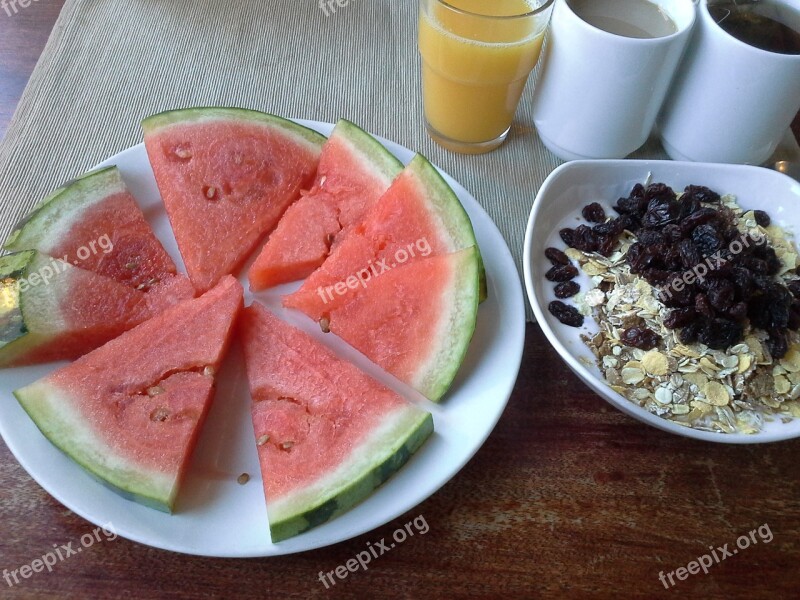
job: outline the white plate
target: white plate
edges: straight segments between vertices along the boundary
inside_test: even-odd
[[[424,403],[434,416],[435,433],[409,463],[369,498],[340,517],[278,545],[270,542],[266,509],[249,411],[249,392],[239,349],[235,344],[219,376],[218,391],[172,516],[130,502],[100,484],[53,446],[43,436],[12,396],[11,392],[49,373],[54,365],[0,371],[0,433],[19,462],[44,489],[70,509],[98,526],[111,522],[119,535],[148,545],[184,553],[224,557],[241,557],[279,555],[319,548],[357,536],[389,522],[421,503],[454,476],[483,444],[503,412],[514,385],[521,361],[525,328],[524,301],[519,279],[510,251],[497,228],[475,199],[449,176],[445,175],[471,217],[486,266],[490,296],[480,309],[476,333],[455,383],[440,406]],[[116,164],[165,248],[182,268],[182,264],[144,148],[141,144],[104,162],[101,166]],[[396,390],[403,388],[333,336],[322,334],[317,324],[298,313],[291,314],[280,307],[280,296],[298,287],[297,282],[255,295],[246,292],[246,304],[255,298],[263,302],[284,319],[304,329]],[[414,152],[393,143],[381,140],[401,160],[407,164]],[[297,121],[328,136],[334,125],[311,121]],[[241,473],[248,473],[251,481],[241,486],[236,480]]]
[[[754,435],[706,432],[684,427],[652,414],[613,391],[606,384],[591,352],[580,338],[581,334],[598,331],[596,322],[588,317],[583,328],[566,327],[551,315],[546,306],[554,299],[553,285],[543,277],[550,264],[543,254],[547,247],[565,248],[557,232],[563,227],[574,227],[583,221],[579,212],[586,204],[596,201],[603,205],[609,215],[615,214],[611,207],[619,197],[627,196],[635,183],[651,182],[664,182],[680,192],[689,184],[704,185],[722,194],[734,194],[742,208],[766,210],[775,223],[797,233],[800,223],[800,183],[786,176],[760,167],[666,161],[617,160],[570,161],[554,170],[544,182],[538,193],[531,213],[525,238],[524,271],[527,292],[538,322],[548,339],[574,373],[599,395],[626,414],[665,431],[703,440],[726,443],[758,443],[778,441],[800,436],[800,418],[785,425],[779,421],[767,424],[762,432]],[[582,272],[577,280],[584,291],[588,289],[589,278]]]

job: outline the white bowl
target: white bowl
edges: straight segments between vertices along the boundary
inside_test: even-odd
[[[527,293],[538,322],[550,342],[573,372],[600,396],[625,413],[641,421],[665,431],[688,437],[722,443],[762,443],[800,437],[800,418],[785,424],[778,419],[765,425],[762,431],[756,434],[729,434],[701,431],[682,426],[652,414],[615,392],[606,384],[591,352],[580,338],[580,334],[599,331],[593,318],[587,318],[582,329],[565,326],[551,315],[546,306],[554,299],[553,284],[545,279],[544,274],[551,265],[544,255],[544,250],[550,246],[565,249],[557,231],[564,227],[574,227],[582,221],[581,208],[591,202],[599,202],[610,216],[616,214],[611,208],[618,198],[627,196],[635,183],[664,182],[680,192],[689,184],[704,185],[722,194],[734,194],[742,208],[766,210],[775,223],[794,233],[800,231],[800,183],[784,175],[761,167],[667,161],[618,160],[587,160],[569,162],[554,170],[545,181],[537,194],[527,227],[524,250],[524,274]],[[577,280],[583,290],[588,289],[589,278],[582,272]]]

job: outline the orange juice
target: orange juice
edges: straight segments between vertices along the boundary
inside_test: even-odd
[[[445,146],[458,151],[477,152],[489,150],[502,143],[509,128],[528,77],[539,57],[552,3],[515,0],[421,0],[419,31],[419,47],[422,59],[423,93],[425,115],[429,131],[434,139]]]

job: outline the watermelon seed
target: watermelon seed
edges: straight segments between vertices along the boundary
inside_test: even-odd
[[[326,182],[327,176],[323,176],[320,180],[320,182],[319,187],[322,188]]]
[[[281,444],[281,448],[285,450],[288,450],[292,448],[294,444],[294,442],[290,441],[288,441]]]
[[[263,445],[269,441],[270,437],[269,435],[263,435],[258,438],[257,443],[258,447]]]
[[[330,322],[329,318],[324,317],[320,319],[319,324],[323,333],[330,333]]]
[[[178,159],[186,160],[192,158],[192,154],[190,150],[182,147],[174,149],[174,154]]]
[[[161,407],[156,409],[152,411],[150,415],[150,419],[155,422],[162,422],[166,421],[169,416],[169,411],[165,408]]]
[[[165,392],[165,390],[160,386],[153,386],[149,388],[148,387],[147,392],[148,396],[153,397],[161,394]]]
[[[215,199],[215,198],[217,194],[217,188],[213,186],[206,186],[203,191],[207,199],[211,200]]]
[[[208,377],[212,377],[215,375],[215,371],[214,367],[210,366],[206,366],[203,370],[203,375]]]
[[[240,485],[244,485],[245,484],[250,480],[250,476],[246,473],[242,473],[237,479],[237,481]]]
[[[137,262],[130,262],[125,265],[125,268],[129,270],[133,270],[135,269],[139,266]]]

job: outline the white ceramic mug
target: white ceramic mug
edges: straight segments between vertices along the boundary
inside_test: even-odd
[[[644,39],[613,34],[590,25],[575,13],[569,0],[557,0],[552,17],[550,33],[539,79],[535,88],[533,110],[534,122],[540,137],[549,150],[564,160],[595,158],[623,158],[637,149],[647,140],[686,46],[695,20],[696,8],[692,0],[652,0],[673,22],[678,31],[666,36]]]
[[[673,159],[710,162],[761,164],[770,157],[800,108],[800,56],[765,51],[738,40],[723,30],[709,13],[706,0],[702,0],[698,9],[698,21],[684,61],[658,120],[661,138],[666,151]],[[800,32],[800,0],[774,0],[787,8],[787,23]]]

